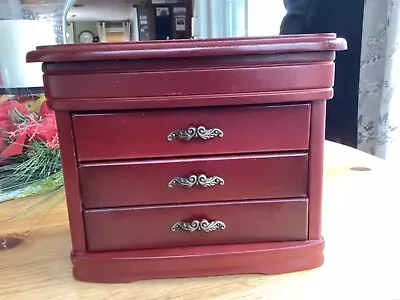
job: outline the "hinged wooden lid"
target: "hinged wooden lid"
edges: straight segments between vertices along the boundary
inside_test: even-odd
[[[27,53],[27,62],[55,62],[120,60],[131,60],[161,58],[173,58],[214,56],[255,55],[301,52],[339,51],[347,49],[347,44],[345,40],[337,37],[335,33],[327,33],[323,34],[291,35],[260,37],[205,39],[177,40],[159,41],[142,41],[119,43],[65,44],[67,45],[43,46],[37,47],[37,50]]]

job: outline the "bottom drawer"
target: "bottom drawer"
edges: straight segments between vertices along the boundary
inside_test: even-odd
[[[109,209],[84,210],[88,251],[103,251],[154,248],[205,245],[248,243],[303,240],[307,239],[308,209],[308,199],[293,199],[257,201],[193,204]]]

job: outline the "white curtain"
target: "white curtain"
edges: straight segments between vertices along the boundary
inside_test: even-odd
[[[227,17],[228,15],[228,4],[229,0],[196,0],[195,5],[193,19],[193,36],[196,38],[214,38],[225,37],[229,36],[229,22]]]
[[[128,22],[123,22],[122,26],[123,28],[124,40],[126,41],[130,41],[131,39],[131,25],[130,21],[126,21]]]
[[[281,22],[286,12],[283,4],[283,0],[196,0],[195,3],[193,21],[193,36],[196,38],[209,38],[228,37],[278,35]]]
[[[283,0],[248,0],[248,36],[258,36],[279,35],[281,22],[285,15],[286,11]]]
[[[400,10],[400,0],[365,0],[363,33],[360,77],[359,100],[358,137],[358,149],[400,164],[400,52],[399,48],[400,36],[400,26],[399,22]]]
[[[131,32],[132,40],[137,41],[139,40],[139,31],[138,16],[137,7],[133,7],[132,12],[131,25]]]
[[[96,23],[98,35],[99,37],[99,41],[102,42],[106,42],[107,40],[106,31],[105,22],[98,22]]]
[[[74,23],[67,23],[66,26],[66,42],[67,44],[71,44],[75,43],[74,38]]]

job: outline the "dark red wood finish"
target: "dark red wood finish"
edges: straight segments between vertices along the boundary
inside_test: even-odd
[[[32,62],[43,61],[45,91],[50,107],[56,110],[60,139],[73,249],[71,255],[75,279],[96,282],[127,282],[140,279],[248,273],[274,274],[304,270],[320,266],[323,262],[323,240],[321,236],[322,176],[325,109],[326,101],[333,96],[335,51],[346,50],[346,41],[331,34],[243,38],[136,42],[112,44],[64,45],[41,47],[27,55],[27,60]],[[225,185],[203,190],[197,187],[186,190],[165,188],[170,176],[187,176],[201,171],[212,176],[223,174]],[[167,142],[167,136],[172,130],[185,129],[190,125],[221,128],[224,132],[223,138]],[[228,224],[225,230],[212,232],[171,232],[173,222],[189,221],[194,218],[220,219]]]
[[[140,72],[91,73],[71,75],[48,75],[45,80],[49,91],[48,96],[52,98],[65,99],[98,98],[96,99],[130,97],[189,95],[220,94],[234,93],[263,92],[285,90],[320,89],[334,84],[334,64],[329,62],[316,64],[284,66],[286,65],[263,67],[265,66],[249,67],[244,67],[200,69],[157,70]],[[157,83],[157,88],[148,84],[150,82]],[[309,76],[303,76],[305,71]]]
[[[85,164],[80,166],[79,173],[81,184],[82,199],[85,207],[90,208],[179,203],[256,199],[300,197],[305,197],[308,193],[308,155],[304,153],[290,153],[286,154],[229,156],[205,157],[199,158],[159,160],[145,160],[125,162],[101,163]],[[168,188],[168,183],[176,177],[186,178],[192,175],[198,176],[202,174],[208,177],[218,176],[224,180],[224,185],[217,184],[211,187],[203,187],[199,185],[195,185],[189,188],[176,185]]]
[[[323,184],[323,167],[325,130],[326,108],[326,101],[316,101],[312,103],[312,108],[311,121],[313,125],[311,129],[310,148],[309,152],[310,156],[309,163],[309,195],[312,205],[310,205],[309,218],[309,239],[317,240],[321,238],[322,206]]]
[[[134,43],[130,42],[126,43],[105,43],[82,45],[76,45],[72,44],[51,46],[42,46],[36,48],[38,49],[27,54],[27,62],[51,62],[104,61],[148,59],[169,58],[188,58],[229,56],[252,55],[267,55],[285,53],[295,53],[345,50],[347,45],[345,40],[337,37],[333,32],[323,34],[259,37],[233,38],[207,39],[173,40],[168,42],[162,41],[143,41]]]
[[[215,275],[240,274],[278,274],[308,270],[323,265],[323,259],[324,239],[316,240],[293,242],[275,242],[250,244],[221,245],[152,249],[129,251],[120,251],[93,253],[72,253],[71,258],[74,276],[77,280],[104,283],[127,283],[138,280],[159,278],[182,277],[194,277]]]
[[[146,109],[186,108],[199,107],[232,106],[255,104],[260,105],[282,103],[303,103],[327,98],[328,99],[332,98],[333,94],[333,88],[322,88],[320,89],[281,91],[226,94],[210,95],[173,96],[157,97],[141,97],[119,98],[111,98],[102,100],[86,98],[84,99],[56,99],[48,104],[50,108],[59,111],[70,111],[91,112],[95,110],[100,112],[122,110],[130,110],[134,107],[139,110]]]
[[[73,122],[78,160],[83,161],[93,161],[115,159],[125,159],[151,157],[160,157],[236,153],[294,150],[305,150],[309,148],[310,114],[310,105],[305,103],[300,105],[219,108],[155,111],[142,111],[123,113],[110,112],[103,114],[79,114],[73,115]],[[167,138],[171,132],[178,130],[185,130],[191,127],[203,126],[207,129],[216,128],[223,131],[223,136],[205,140],[195,138],[189,141],[184,141],[176,139],[168,142]]]
[[[132,105],[136,108],[157,108],[213,106],[234,105],[254,103],[263,104],[268,103],[306,101],[325,99],[331,99],[333,91],[331,85],[323,88],[302,90],[275,90],[277,91],[225,94],[193,95],[189,96],[181,95],[138,97],[115,97],[114,93],[111,98],[80,98],[54,99],[49,103],[51,107],[57,110],[102,110],[131,109]],[[51,75],[62,75],[74,73],[84,69],[84,73],[95,74],[102,72],[121,72],[121,70],[129,70],[137,72],[146,72],[154,70],[165,72],[181,68],[185,70],[194,69],[203,69],[229,66],[246,68],[264,66],[279,66],[283,63],[297,65],[311,65],[316,63],[333,61],[335,54],[334,50],[326,52],[298,53],[288,53],[265,55],[243,55],[238,60],[236,56],[212,57],[200,57],[195,59],[185,58],[172,58],[168,59],[162,58],[156,59],[151,65],[145,60],[104,61],[100,64],[92,61],[61,63],[46,63],[43,68],[47,75],[45,81]],[[74,86],[74,90],[81,87],[86,90],[86,85]]]
[[[85,210],[84,215],[87,233],[88,251],[102,251],[163,248],[186,246],[207,245],[252,243],[275,241],[286,241],[307,240],[308,209],[308,199],[299,199],[232,202],[200,204],[196,203],[183,205],[155,206],[111,209]],[[204,219],[211,221],[222,221],[227,228],[209,232],[201,232],[171,231],[171,227],[177,222],[190,222]]]
[[[246,54],[241,55],[239,60],[236,56],[197,57],[196,59],[188,57],[178,57],[172,58],[160,57],[153,60],[157,64],[149,64],[148,60],[117,60],[102,61],[101,65],[96,61],[47,62],[43,67],[44,71],[49,75],[61,75],[67,72],[75,72],[79,69],[83,69],[87,72],[91,73],[100,72],[118,72],[123,69],[136,71],[167,70],[177,70],[178,67],[186,69],[200,69],[210,67],[224,67],[228,66],[233,67],[270,66],[285,64],[290,64],[297,65],[302,64],[309,65],[318,62],[330,62],[334,61],[336,55],[335,51],[327,51],[323,52],[320,51],[316,52],[285,53],[262,55]]]
[[[72,129],[71,118],[70,114],[66,112],[56,112],[56,117],[60,147],[63,169],[65,192],[67,203],[69,222],[71,233],[72,251],[78,252],[82,252],[86,250],[86,236],[83,219],[82,208],[80,198],[79,180],[77,167],[77,163],[75,155],[75,148]]]

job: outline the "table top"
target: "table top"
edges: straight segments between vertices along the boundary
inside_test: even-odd
[[[387,299],[400,299],[400,199],[398,191],[400,184],[395,167],[377,158],[351,148],[331,142],[326,142],[325,158],[323,213],[323,234],[326,241],[325,262],[322,267],[308,271],[279,275],[236,275],[195,278],[153,280],[140,281],[127,284],[96,284],[75,281],[72,276],[69,258],[70,242],[66,207],[60,196],[44,201],[23,200],[0,203],[0,299],[77,299],[81,300],[90,299],[194,299],[198,300],[209,299],[215,300],[240,299],[366,299],[382,300]],[[17,237],[23,241],[14,248],[11,239],[4,243],[4,237]],[[10,249],[1,251],[8,245]]]

